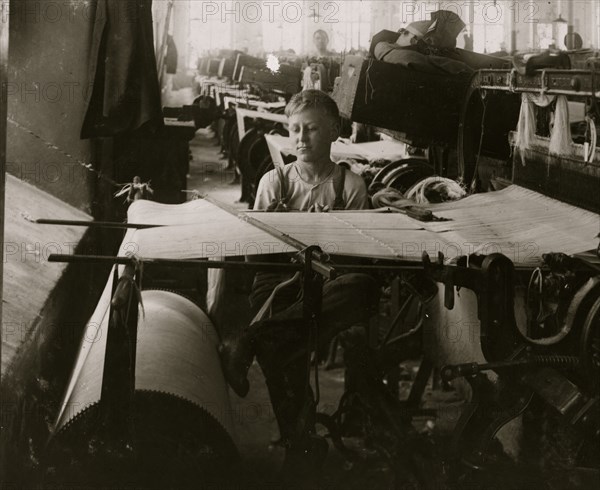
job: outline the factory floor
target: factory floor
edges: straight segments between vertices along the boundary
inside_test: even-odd
[[[251,388],[246,398],[239,398],[231,391],[232,411],[238,438],[237,442],[243,461],[244,472],[242,479],[244,489],[287,488],[280,481],[280,469],[285,450],[276,443],[278,432],[276,421],[272,411],[263,375],[256,363],[250,369],[249,379]],[[226,169],[227,161],[220,156],[218,142],[210,129],[200,129],[190,144],[191,152],[190,173],[188,177],[188,190],[196,190],[202,195],[208,196],[233,209],[242,210],[247,208],[247,204],[237,202],[240,196],[240,185],[232,184],[234,172]],[[372,464],[358,468],[346,462],[331,445],[321,473],[308,488],[339,489],[373,489],[390,488],[391,474],[384,464]],[[319,411],[332,414],[336,409],[344,388],[344,369],[340,366],[327,370],[320,367],[320,398]],[[419,430],[430,430],[434,425],[433,420],[421,419]],[[456,393],[438,393],[435,397],[439,401],[441,396],[456,404]],[[407,372],[413,375],[418,366],[418,360],[407,364]],[[429,388],[424,395],[432,401],[432,393]],[[409,381],[400,389],[408,394]]]

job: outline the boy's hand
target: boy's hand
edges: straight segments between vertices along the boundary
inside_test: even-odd
[[[320,204],[316,203],[309,207],[308,212],[328,212],[330,208],[329,209],[329,205],[321,206]]]
[[[273,198],[271,202],[268,206],[265,211],[268,212],[286,212],[289,210],[287,206],[286,201],[285,199],[278,200],[274,199]]]

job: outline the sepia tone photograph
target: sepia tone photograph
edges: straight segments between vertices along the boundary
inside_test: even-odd
[[[600,0],[0,0],[0,212],[1,272],[0,490],[590,490],[600,488],[600,141]]]

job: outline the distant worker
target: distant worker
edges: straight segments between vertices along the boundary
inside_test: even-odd
[[[315,49],[314,55],[317,57],[327,57],[332,56],[333,53],[328,49],[329,41],[329,36],[324,30],[320,29],[315,31],[313,35],[313,42]]]
[[[303,69],[303,90],[315,89],[330,92],[333,88],[333,83],[335,79],[339,74],[339,64],[332,59],[334,53],[328,50],[329,38],[328,34],[324,30],[320,29],[313,33],[314,52]]]

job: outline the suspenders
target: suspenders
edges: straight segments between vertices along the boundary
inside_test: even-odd
[[[287,199],[288,190],[287,186],[287,182],[283,173],[283,169],[281,166],[277,165],[275,167],[279,178],[281,195],[280,196],[280,201],[283,201]]]
[[[334,182],[335,199],[333,205],[333,210],[341,210],[345,209],[345,202],[343,197],[343,193],[345,181],[345,176],[346,168],[343,166],[339,166],[341,173],[339,180],[336,182]],[[284,176],[282,168],[280,166],[276,166],[276,170],[280,181],[281,195],[281,199],[287,198],[288,191],[287,182]]]
[[[346,168],[343,166],[339,166],[341,173],[340,177],[338,181],[335,185],[335,198],[333,206],[333,210],[341,210],[345,209],[345,204],[343,196],[343,193],[345,181],[345,176]]]

